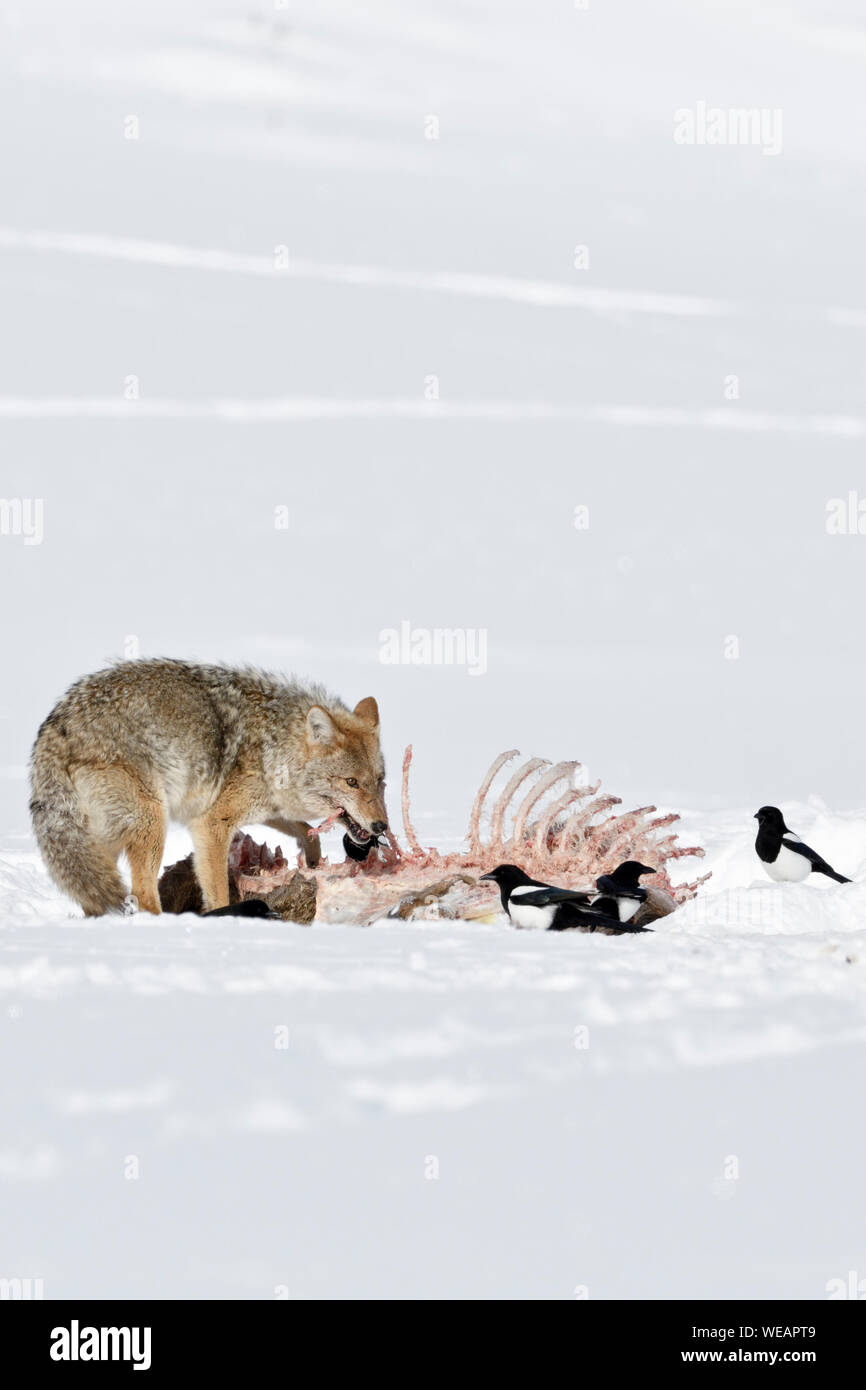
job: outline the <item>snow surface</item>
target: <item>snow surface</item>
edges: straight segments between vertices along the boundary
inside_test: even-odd
[[[44,1281],[46,1297],[712,1297],[825,1297],[827,1281],[864,1268],[861,1071],[866,1024],[866,885],[774,885],[761,876],[745,811],[687,817],[686,831],[707,841],[710,889],[648,935],[633,939],[519,932],[503,924],[380,924],[368,929],[165,918],[85,922],[53,891],[34,852],[22,848],[0,855],[0,1033],[3,1055],[0,1179],[4,1193],[3,1268]],[[789,821],[848,872],[866,874],[866,815],[832,815],[818,804],[784,807]],[[187,847],[176,833],[168,857]]]

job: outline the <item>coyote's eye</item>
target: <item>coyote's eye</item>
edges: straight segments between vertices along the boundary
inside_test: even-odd
[[[353,777],[345,778],[347,786],[354,789],[359,787],[358,781]]]

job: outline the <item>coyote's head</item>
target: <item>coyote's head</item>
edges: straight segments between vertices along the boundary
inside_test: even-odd
[[[364,845],[387,829],[387,813],[384,801],[384,764],[379,741],[379,715],[377,703],[372,696],[359,702],[351,714],[326,709],[319,705],[312,706],[307,713],[305,732],[308,756],[300,778],[309,815],[330,815],[342,809],[341,821],[351,839],[358,845]]]

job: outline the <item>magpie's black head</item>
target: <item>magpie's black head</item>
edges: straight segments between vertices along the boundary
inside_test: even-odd
[[[358,862],[363,862],[368,858],[370,851],[380,843],[377,836],[372,836],[360,844],[348,833],[343,836],[343,847],[348,859]]]
[[[491,871],[480,876],[480,880],[492,880],[505,892],[510,892],[517,886],[529,884],[534,882],[522,869],[512,864],[501,864]]]
[[[640,877],[646,874],[651,874],[657,871],[653,868],[636,861],[626,861],[617,867],[617,868],[609,877],[624,887],[637,888]]]
[[[772,829],[776,829],[783,833],[787,829],[782,813],[777,807],[771,806],[762,806],[753,818],[757,819],[762,827],[765,825]]]

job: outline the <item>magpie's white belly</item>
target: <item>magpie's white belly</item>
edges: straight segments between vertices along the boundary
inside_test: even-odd
[[[616,897],[614,903],[618,918],[621,923],[628,922],[636,913],[641,905],[640,900],[624,897]],[[602,899],[611,902],[611,895],[607,893],[597,893],[590,901],[590,906],[594,906]]]
[[[527,929],[546,930],[550,926],[556,911],[555,905],[549,905],[542,907],[522,905],[512,896],[509,903],[508,912],[512,924],[519,928]]]
[[[811,874],[811,863],[807,858],[789,849],[783,844],[775,861],[771,863],[765,863],[764,868],[771,879],[778,882],[801,882]]]

